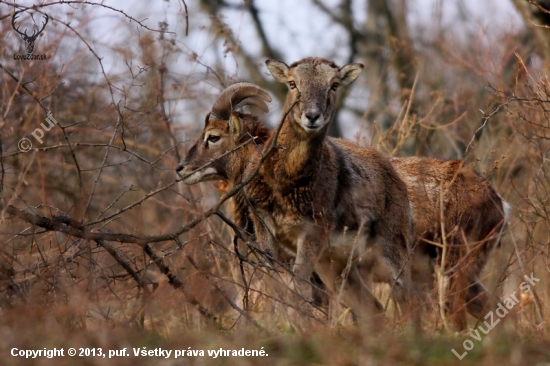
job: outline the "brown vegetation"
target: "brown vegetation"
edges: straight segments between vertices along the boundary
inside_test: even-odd
[[[262,61],[267,57],[290,59],[258,16],[258,1],[239,3],[210,1],[170,3],[170,21],[151,27],[138,16],[105,5],[52,2],[36,5],[34,19],[41,25],[44,12],[50,19],[34,45],[34,53],[46,54],[47,60],[14,60],[13,54],[25,54],[26,44],[11,26],[12,15],[26,6],[0,0],[0,108],[0,312],[3,364],[23,364],[25,360],[8,355],[12,348],[26,349],[100,347],[105,350],[138,347],[174,349],[267,349],[268,358],[191,358],[189,364],[415,364],[453,363],[468,334],[446,332],[441,314],[433,314],[416,333],[394,326],[372,328],[353,325],[348,309],[336,305],[331,310],[303,308],[287,298],[287,274],[236,255],[231,238],[235,234],[224,203],[233,190],[221,193],[208,183],[192,186],[181,184],[174,170],[187,150],[186,142],[200,134],[201,122],[222,89],[238,80],[254,81],[282,101],[285,90],[271,81]],[[544,34],[549,31],[526,20],[525,25],[483,38],[486,32],[470,24],[459,39],[440,22],[426,33],[405,23],[401,3],[368,1],[369,12],[364,20],[353,18],[352,1],[341,1],[340,7],[328,8],[323,1],[311,0],[310,9],[326,14],[344,41],[337,45],[326,44],[326,57],[345,63],[356,60],[365,64],[369,77],[358,78],[349,94],[340,92],[334,132],[345,132],[351,119],[361,127],[355,142],[374,147],[387,155],[408,156],[415,155],[462,159],[474,167],[513,208],[499,248],[493,251],[479,278],[490,294],[503,298],[517,290],[526,273],[541,280],[519,302],[499,324],[476,345],[461,362],[533,364],[547,361],[550,292],[548,277],[550,218],[548,207],[550,176],[548,168],[550,87],[546,52],[530,33]],[[262,47],[240,42],[242,31],[222,15],[237,11],[250,19]],[[103,364],[103,358],[33,359],[28,364]],[[130,356],[113,360],[118,364],[151,364],[161,359]],[[119,28],[110,45],[96,39],[115,23]],[[215,57],[189,40],[202,35]],[[17,19],[32,35],[32,18],[22,13]],[[17,143],[27,137],[34,145],[30,152],[21,152]],[[42,127],[49,110],[58,123],[48,130]],[[30,134],[40,127],[44,134],[41,142]],[[284,112],[273,103],[271,118]],[[423,308],[438,306],[430,296]],[[527,16],[537,9],[528,1]],[[476,328],[476,320],[468,317],[468,326]],[[454,21],[467,24],[468,15]],[[185,33],[188,10],[189,34]]]

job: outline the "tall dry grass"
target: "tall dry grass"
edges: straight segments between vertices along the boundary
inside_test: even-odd
[[[48,61],[14,61],[9,56],[22,51],[22,42],[12,34],[9,15],[0,22],[1,39],[11,39],[2,45],[0,145],[0,346],[3,364],[104,364],[100,357],[25,360],[9,356],[11,348],[25,349],[99,347],[105,350],[138,347],[173,349],[266,349],[268,358],[186,358],[182,364],[327,364],[331,365],[374,364],[451,364],[459,361],[450,350],[460,348],[469,335],[447,332],[437,310],[436,294],[418,310],[426,314],[420,329],[407,328],[389,310],[387,324],[354,325],[348,310],[341,306],[297,306],[287,285],[291,278],[284,265],[275,270],[263,267],[261,256],[235,254],[232,228],[220,218],[228,215],[225,205],[217,205],[227,192],[211,183],[188,187],[178,182],[174,169],[202,126],[204,115],[216,94],[211,85],[221,86],[231,80],[200,58],[172,41],[169,35],[141,28],[138,47],[110,49],[126,66],[106,71],[100,57],[93,55],[97,44],[82,45],[81,39],[91,39],[81,28],[68,35],[65,27],[48,25],[47,33],[35,46],[48,54]],[[462,363],[541,364],[548,361],[548,318],[550,289],[548,280],[549,210],[550,86],[541,61],[528,63],[520,53],[513,54],[515,39],[503,39],[498,50],[481,49],[463,44],[446,48],[442,38],[437,52],[426,49],[414,90],[393,92],[409,94],[409,103],[388,106],[387,114],[396,120],[391,130],[381,130],[374,121],[357,120],[368,134],[357,139],[390,154],[463,158],[476,167],[514,208],[502,243],[483,274],[482,280],[496,296],[504,297],[517,290],[524,274],[532,274],[541,280],[500,324],[471,350]],[[43,123],[48,109],[60,124],[45,133],[42,145],[29,134]],[[131,356],[110,360],[114,364],[171,364],[175,361]],[[22,154],[16,145],[23,136],[34,142],[34,150]],[[176,62],[179,57],[200,70],[184,75]],[[1,10],[4,15],[13,10],[2,1]]]

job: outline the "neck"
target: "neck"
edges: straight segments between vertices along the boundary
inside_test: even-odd
[[[228,177],[228,184],[231,188],[242,182],[246,170],[251,161],[255,160],[253,157],[260,154],[266,141],[259,138],[249,142],[232,154],[234,154],[229,164]],[[240,143],[245,143],[248,139],[246,139]]]
[[[303,129],[295,119],[292,113],[288,113],[277,140],[277,145],[283,147],[275,150],[270,158],[271,162],[275,165],[278,172],[283,172],[292,177],[315,177],[320,167],[319,163],[322,158],[324,146],[324,141],[327,134],[328,126],[326,125],[319,131],[315,133],[308,132]],[[284,110],[288,110],[291,103],[285,103]],[[275,136],[274,132],[268,143],[270,144]]]
[[[253,159],[251,158],[260,153],[270,136],[270,130],[263,126],[261,121],[247,115],[244,115],[239,118],[245,122],[246,127],[237,144],[238,145],[246,143],[243,147],[233,153],[229,166],[228,175],[228,186],[233,187],[241,182],[247,167]],[[249,141],[252,136],[256,137],[253,141]]]

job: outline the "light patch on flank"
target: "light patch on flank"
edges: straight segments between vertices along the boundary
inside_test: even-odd
[[[330,247],[334,248],[338,248],[338,253],[344,257],[348,257],[350,253],[353,249],[355,257],[359,257],[363,255],[367,250],[367,239],[365,234],[361,234],[358,230],[347,230],[344,232],[340,232],[332,231],[330,234]]]
[[[505,216],[505,221],[509,221],[508,220],[510,216],[510,213],[512,208],[510,204],[503,200],[502,202],[504,214]]]

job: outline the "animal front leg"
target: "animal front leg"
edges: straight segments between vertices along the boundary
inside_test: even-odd
[[[276,253],[277,253],[276,246],[275,230],[275,226],[271,217],[267,215],[262,215],[258,213],[253,214],[254,229],[258,243],[264,257],[270,265],[274,265],[278,259]]]
[[[309,302],[312,302],[312,287],[309,281],[312,275],[320,254],[326,245],[328,238],[327,233],[323,230],[315,230],[311,233],[305,232],[300,235],[296,244],[296,257],[293,268],[295,289],[301,296]]]
[[[409,251],[410,236],[399,233],[395,233],[388,229],[384,234],[381,244],[382,255],[390,269],[390,285],[392,289],[392,295],[399,305],[403,319],[407,322],[411,321],[414,317],[414,300],[412,303],[410,294],[412,285],[411,272],[411,260],[412,252]]]

